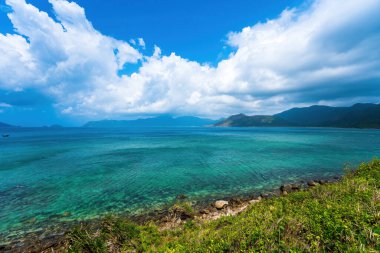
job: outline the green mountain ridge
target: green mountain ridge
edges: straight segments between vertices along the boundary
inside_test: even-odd
[[[256,126],[277,126],[288,125],[288,122],[280,118],[274,116],[260,115],[252,116],[248,116],[244,114],[237,114],[239,115],[234,115],[224,120],[217,123],[216,125],[219,126],[243,127],[248,127],[253,125]]]
[[[224,120],[217,122],[215,126],[241,127],[264,126],[272,127],[277,126],[312,127],[327,127],[350,128],[380,128],[380,104],[362,103],[364,104],[356,104],[350,107],[335,107],[314,105],[309,107],[299,108],[295,108],[273,115],[263,115],[249,116],[241,114],[231,116]]]
[[[214,120],[189,116],[175,117],[163,115],[158,117],[138,119],[134,120],[111,120],[91,121],[85,124],[83,127],[92,128],[105,128],[138,127],[183,127],[185,126],[192,127],[213,125],[217,122]]]

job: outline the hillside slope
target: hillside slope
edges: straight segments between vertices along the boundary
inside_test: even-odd
[[[316,127],[331,127],[354,128],[380,128],[380,104],[356,104],[350,107],[313,106],[302,108],[295,108],[270,116],[247,116],[243,114],[235,115],[231,116],[226,119],[215,124],[217,126],[243,127],[262,126],[283,126]]]
[[[234,115],[216,124],[218,126],[239,127],[260,126],[290,126],[293,125],[289,123],[285,120],[274,116],[260,115],[253,116],[249,116],[242,114],[237,114],[239,115]]]
[[[7,128],[14,127],[14,126],[4,123],[0,122],[0,128]]]

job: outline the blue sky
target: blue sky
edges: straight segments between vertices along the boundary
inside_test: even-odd
[[[162,1],[80,0],[72,2],[64,0],[0,0],[0,53],[4,56],[0,60],[0,121],[20,125],[34,126],[58,123],[66,125],[79,125],[88,120],[109,118],[118,119],[141,117],[163,114],[192,115],[216,118],[242,112],[250,114],[274,113],[294,106],[305,106],[313,104],[348,105],[357,102],[380,102],[380,51],[377,45],[380,40],[379,0],[319,1],[284,0],[254,1],[250,0],[232,1]]]
[[[243,0],[236,2],[227,0],[217,1],[210,1],[198,0],[188,1],[166,0],[159,1],[155,0],[144,0],[140,1],[130,0],[112,0],[108,1],[100,0],[81,0],[76,2],[85,9],[87,18],[91,21],[95,28],[105,34],[128,42],[132,38],[143,38],[149,44],[148,49],[152,51],[154,44],[159,45],[164,53],[175,52],[182,57],[202,62],[217,63],[223,55],[223,41],[229,31],[237,31],[244,27],[249,26],[258,22],[277,17],[285,8],[303,5],[303,0],[269,0],[263,1],[253,0]],[[54,17],[51,5],[47,0],[33,0],[28,2]],[[4,13],[0,18],[1,31],[12,32],[13,26]],[[0,0],[1,4],[5,6],[5,0]]]

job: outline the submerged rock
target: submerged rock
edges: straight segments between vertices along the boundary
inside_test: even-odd
[[[37,218],[35,217],[33,217],[29,219],[25,222],[31,224],[32,224],[37,222]]]
[[[228,206],[229,202],[227,201],[221,200],[219,200],[214,203],[214,207],[218,209],[222,209],[226,206]]]
[[[178,200],[182,200],[187,198],[188,197],[184,194],[180,194],[176,196],[177,201]]]
[[[66,211],[66,213],[65,211],[62,215],[62,217],[67,217],[71,216],[71,212]]]

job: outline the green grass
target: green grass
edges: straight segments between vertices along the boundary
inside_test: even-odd
[[[266,199],[259,203],[254,204],[241,214],[233,217],[224,217],[218,220],[200,223],[190,220],[175,230],[160,231],[154,224],[138,225],[121,218],[107,218],[96,231],[88,232],[87,227],[77,228],[68,235],[68,252],[380,252],[380,160],[374,160],[363,164],[355,172],[350,172],[339,182],[315,187],[304,191],[295,192],[285,196]],[[181,206],[191,211],[190,207]]]

